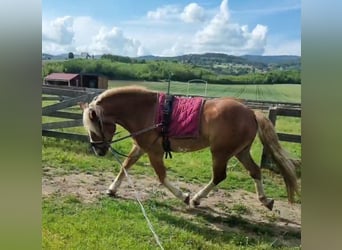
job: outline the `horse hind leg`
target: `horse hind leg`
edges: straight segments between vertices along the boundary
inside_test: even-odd
[[[213,188],[225,179],[226,179],[227,173],[226,174],[228,161],[230,157],[230,156],[225,153],[218,153],[212,152],[213,168],[213,173],[212,178],[208,184],[202,189],[194,195],[190,202],[191,206],[196,206],[200,205],[200,201],[201,199],[206,197]]]
[[[184,193],[179,189],[172,184],[168,179],[166,175],[166,169],[163,160],[163,153],[159,154],[149,153],[148,155],[151,163],[159,179],[160,183],[161,183],[176,197],[184,202],[184,203],[189,204],[190,197],[190,193]]]
[[[134,144],[133,145],[130,152],[125,160],[122,165],[119,173],[115,179],[111,184],[107,190],[107,192],[106,190],[107,195],[115,197],[116,195],[117,190],[121,184],[122,181],[125,176],[125,171],[127,171],[131,166],[137,162],[140,157],[144,154],[144,152],[138,145]]]
[[[262,181],[261,171],[258,165],[255,163],[250,154],[250,147],[249,147],[244,150],[235,156],[237,157],[237,158],[249,172],[250,175],[253,179],[255,183],[255,186],[259,201],[266,207],[270,210],[274,209],[273,208],[274,200],[266,197],[263,186]]]

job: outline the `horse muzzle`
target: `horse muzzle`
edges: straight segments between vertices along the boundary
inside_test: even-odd
[[[106,143],[91,143],[91,147],[93,151],[96,156],[105,156],[108,151],[109,145]]]

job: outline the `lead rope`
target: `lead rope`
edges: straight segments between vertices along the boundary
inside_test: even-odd
[[[164,250],[164,249],[160,241],[158,236],[155,231],[152,224],[149,219],[143,206],[140,200],[139,194],[135,188],[133,183],[125,168],[122,168],[122,163],[117,154],[116,155],[116,151],[110,146],[109,148],[111,151],[113,155],[119,164],[121,168],[122,169],[123,169],[125,175],[129,183],[133,189],[135,194],[135,197],[141,208],[142,213],[146,220],[149,228],[153,235],[156,241],[156,242],[162,250]]]

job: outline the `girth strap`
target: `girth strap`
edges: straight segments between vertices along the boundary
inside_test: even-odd
[[[172,158],[171,149],[171,147],[168,135],[169,133],[169,127],[171,122],[172,108],[174,97],[173,95],[167,95],[166,94],[165,99],[163,106],[162,126],[161,132],[162,136],[162,145],[165,152],[165,159],[167,159],[168,155],[171,159]]]

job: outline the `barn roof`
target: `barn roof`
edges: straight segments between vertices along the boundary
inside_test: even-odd
[[[69,81],[77,77],[78,75],[79,77],[79,74],[65,73],[53,73],[45,77],[45,80],[56,80],[65,81]]]

